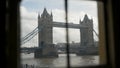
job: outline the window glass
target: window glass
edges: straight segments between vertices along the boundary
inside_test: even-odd
[[[65,19],[64,0],[22,0],[20,7],[21,25],[21,47],[20,45],[21,51],[21,62],[22,68],[33,67],[37,68],[42,67],[65,67],[67,66],[66,51],[66,40]],[[100,63],[99,56],[99,29],[98,24],[99,26],[98,19],[97,2],[95,1],[88,1],[72,0],[68,0],[68,22],[69,38],[69,42],[70,62],[70,66],[73,67],[85,66],[92,65],[97,65]]]
[[[98,56],[99,51],[98,47],[99,39],[98,34],[99,36],[98,23],[98,19],[97,6],[97,2],[95,1],[85,1],[81,0],[83,1],[77,0],[68,0],[68,20],[69,24],[71,24],[73,28],[74,29],[69,29],[70,45],[70,53],[73,55],[70,55],[71,62],[71,66],[83,66],[94,65],[98,65],[99,63],[99,54]]]

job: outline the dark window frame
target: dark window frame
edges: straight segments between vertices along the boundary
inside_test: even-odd
[[[5,55],[6,59],[5,59],[7,64],[7,68],[18,68],[22,67],[20,65],[20,54],[19,56],[20,50],[20,46],[19,48],[20,42],[19,43],[20,39],[20,15],[19,17],[20,11],[19,13],[20,0],[15,0],[9,1],[11,0],[6,0],[6,3],[8,6],[5,5],[6,9],[4,10],[6,11],[5,15],[6,19],[5,26],[5,35],[6,33],[5,42],[6,43],[5,50]],[[118,47],[117,44],[119,44],[119,41],[117,41],[118,39],[115,35],[119,36],[116,34],[120,31],[115,30],[115,29],[119,29],[118,28],[118,27],[117,23],[115,23],[114,27],[113,26],[113,22],[114,22],[118,22],[118,16],[114,16],[117,15],[116,12],[119,9],[115,9],[115,7],[119,7],[115,5],[118,1],[116,0],[115,1],[111,0],[97,0],[103,2],[104,7],[105,23],[105,34],[106,46],[106,50],[107,60],[106,64],[98,66],[96,66],[82,67],[82,68],[115,68],[115,66],[119,66],[117,62],[118,57],[114,57],[119,55],[120,54],[116,51],[119,50],[117,48]],[[116,33],[112,33],[113,29],[114,29],[115,32]],[[114,40],[116,40],[115,44],[114,41]],[[116,47],[117,50],[114,50]],[[77,68],[81,68],[81,67],[76,67]],[[114,7],[114,10],[113,9],[112,7]],[[116,26],[117,26],[116,28],[115,27]],[[113,38],[114,37],[116,38]],[[114,48],[111,48],[112,47]]]

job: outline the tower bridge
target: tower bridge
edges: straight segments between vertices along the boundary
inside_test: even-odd
[[[58,56],[56,48],[54,47],[53,40],[53,36],[52,38],[53,34],[53,27],[59,27],[66,28],[66,24],[61,22],[55,22],[53,21],[53,17],[52,12],[50,15],[47,11],[45,7],[44,10],[42,14],[40,15],[42,16],[38,15],[38,27],[42,27],[42,26],[45,28],[41,29],[41,33],[40,31],[38,35],[39,45],[40,49],[36,50],[35,52],[35,56],[36,58],[43,57],[56,57]],[[80,44],[82,48],[86,49],[87,50],[86,46],[87,47],[92,47],[94,46],[93,31],[93,21],[91,18],[90,20],[86,14],[82,22],[81,20],[79,23],[80,24],[76,24],[68,23],[68,28],[80,29],[81,44]],[[40,30],[39,28],[38,30]],[[82,50],[81,52],[83,52]]]
[[[53,27],[57,27],[66,28],[66,24],[63,22],[57,22],[53,21],[53,17],[52,12],[50,15],[47,11],[45,7],[44,10],[42,14],[40,15],[38,15],[38,27],[42,27],[43,28],[38,28],[34,31],[37,31],[34,33],[38,33],[38,42],[39,42],[38,46],[39,46],[35,51],[35,58],[48,57],[58,57],[57,49],[55,47],[53,43]],[[98,51],[94,50],[94,46],[93,31],[93,20],[88,18],[87,14],[86,16],[85,14],[83,21],[80,21],[79,24],[68,23],[68,28],[80,29],[80,37],[81,41],[80,46],[80,50],[78,51],[78,55],[80,55],[84,53],[85,54],[92,54],[97,52]],[[92,51],[89,51],[91,47]],[[27,38],[30,36],[28,35],[26,38]],[[31,33],[30,35],[32,35]]]

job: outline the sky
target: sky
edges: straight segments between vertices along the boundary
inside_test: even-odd
[[[64,4],[64,0],[59,0],[59,3],[58,0],[22,0],[21,5],[20,3],[20,8],[21,24],[21,38],[22,38],[29,33],[38,26],[38,18],[37,20],[38,14],[42,14],[44,8],[46,8],[49,14],[50,13],[52,12],[53,16],[53,21],[62,22],[64,23],[65,21],[65,15]],[[90,19],[93,19],[94,29],[99,35],[98,27],[98,23],[97,6],[97,2],[93,1],[89,1],[73,0],[68,0],[68,22],[70,23],[74,23],[78,24],[80,20],[83,20],[85,14],[87,14]],[[58,28],[54,27],[53,30],[53,43],[64,43],[65,41],[65,29],[63,28]],[[80,30],[78,29],[69,29],[69,34],[70,42],[75,41],[73,42],[79,43],[80,41]],[[38,35],[35,36],[35,37],[28,42],[22,45],[22,47],[25,47],[38,46]],[[94,35],[94,40],[97,41],[98,41],[98,37]]]

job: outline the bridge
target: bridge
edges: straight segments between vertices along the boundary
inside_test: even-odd
[[[78,43],[75,43],[73,44],[73,43],[68,44],[70,45],[69,53],[71,54],[72,53],[73,54],[74,53],[74,54],[77,54],[79,50],[84,49],[84,48],[81,48],[79,46],[80,43],[78,44]],[[61,43],[61,44],[64,44],[64,45],[61,46],[61,45],[57,44],[55,45],[55,48],[57,48],[57,54],[66,54],[66,47],[65,47],[65,43]],[[21,53],[30,54],[30,53],[34,53],[36,49],[38,49],[38,47],[30,47],[28,48],[28,47],[21,48]],[[92,49],[95,50],[96,49],[97,50],[98,49],[98,46],[97,46],[98,42],[95,42],[94,45],[96,45],[95,49]],[[95,54],[95,55],[98,55],[98,54]],[[97,43],[97,44],[96,43]],[[76,45],[77,44],[77,45]]]
[[[29,48],[21,48],[21,53],[30,54],[30,53],[34,53],[36,50],[37,49],[39,48],[37,47],[33,47]],[[66,48],[57,48],[57,54],[66,54]],[[80,49],[76,48],[73,48],[71,49],[70,47],[70,53],[75,53]]]
[[[87,28],[87,26],[82,25],[78,24],[68,23],[68,28],[80,29],[81,28]],[[53,22],[53,27],[57,27],[64,28],[66,27],[66,24],[63,22]]]
[[[50,57],[58,57],[58,54],[57,49],[56,49],[54,44],[53,43],[53,39],[52,34],[53,36],[53,32],[52,28],[55,27],[66,28],[66,24],[63,22],[57,22],[53,21],[53,17],[52,12],[50,15],[47,11],[45,7],[44,10],[42,14],[40,15],[38,15],[38,27],[36,27],[33,31],[28,34],[23,38],[22,37],[21,44],[22,45],[24,44],[33,38],[34,36],[38,34],[39,47],[37,49],[36,48],[34,52],[35,54],[35,58]],[[88,18],[87,14],[86,16],[85,14],[83,21],[79,21],[81,22],[78,24],[68,23],[68,28],[80,29],[80,36],[81,34],[80,38],[81,36],[80,50],[78,50],[78,55],[82,55],[79,53],[84,52],[84,53],[87,52],[86,54],[90,54],[92,53],[88,53],[91,47],[91,49],[94,49],[95,48],[94,45],[93,33],[94,31],[97,36],[98,36],[94,29],[93,28],[93,20]],[[96,49],[94,51],[98,52],[96,50]]]

